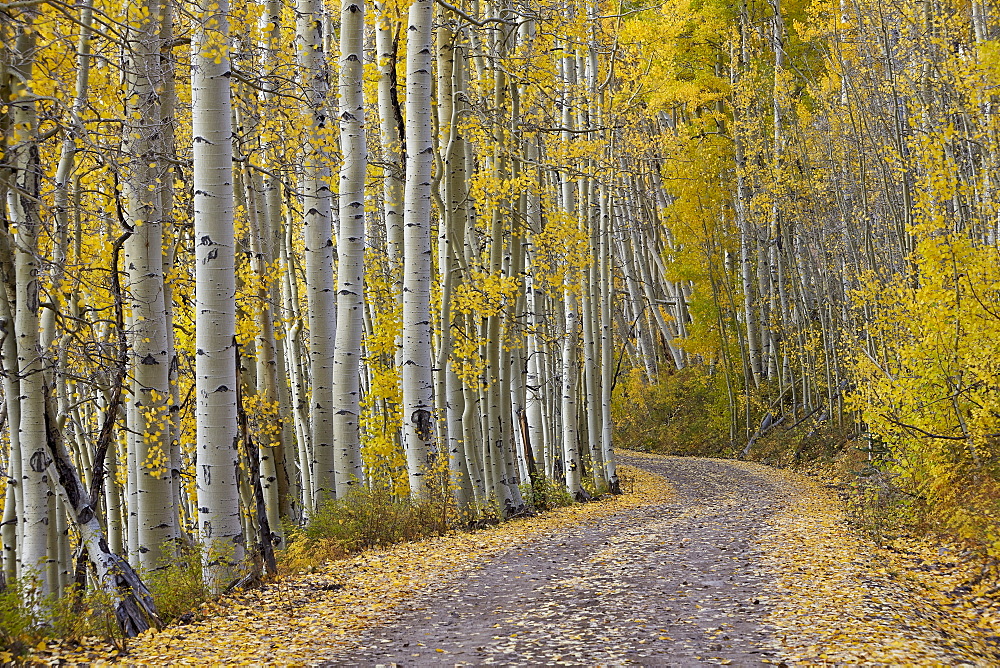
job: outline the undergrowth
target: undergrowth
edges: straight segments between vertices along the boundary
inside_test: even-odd
[[[542,512],[559,507],[572,505],[575,501],[564,485],[559,484],[544,476],[536,476],[534,479],[521,483],[519,487],[524,501],[538,511]]]
[[[320,506],[304,527],[288,527],[288,548],[279,553],[279,569],[285,573],[311,569],[326,560],[339,558],[374,547],[379,547],[445,533],[455,523],[456,517],[453,505],[444,500],[413,501],[399,497],[386,488],[370,488],[358,487],[342,498],[328,500]]]
[[[43,596],[29,578],[9,581],[0,592],[0,658],[5,662],[15,660],[51,640],[62,640],[77,641],[88,636],[98,636],[113,640],[117,634],[117,625],[107,597],[98,591],[81,595],[75,586],[68,589],[61,597],[54,595]]]
[[[37,585],[37,578],[26,577],[8,582],[0,590],[0,662],[14,661],[34,650],[39,650],[52,641],[82,643],[91,638],[100,638],[122,649],[124,644],[110,597],[98,588],[82,592],[76,583],[65,589],[62,595],[41,595]],[[163,623],[170,624],[197,610],[200,605],[212,598],[202,579],[200,554],[197,549],[185,549],[173,559],[168,559],[162,568],[141,574],[155,601],[159,617]]]
[[[647,383],[641,369],[632,369],[620,378],[612,396],[612,417],[614,425],[614,442],[633,450],[662,454],[710,456],[725,456],[731,452],[728,396],[723,375],[706,373],[699,367],[689,367],[673,373],[663,373],[654,385]]]
[[[175,559],[168,560],[165,566],[152,572],[142,574],[143,579],[150,591],[156,604],[159,617],[166,625],[194,612],[202,604],[213,599],[212,593],[205,583],[202,576],[202,556],[199,548],[184,548]]]
[[[345,497],[324,502],[303,527],[287,526],[288,546],[277,553],[279,573],[286,574],[313,570],[325,561],[342,558],[364,550],[444,534],[452,530],[472,530],[501,523],[502,512],[495,500],[472,506],[463,513],[459,513],[450,495],[423,501],[414,501],[397,495],[385,487],[368,488],[358,487]],[[576,503],[563,484],[538,475],[533,481],[520,483],[522,498],[530,512],[541,512]],[[587,490],[593,498],[607,491],[593,489],[591,485]]]

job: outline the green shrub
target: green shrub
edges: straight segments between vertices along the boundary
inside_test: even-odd
[[[524,482],[519,485],[524,501],[532,506],[538,511],[544,511],[559,507],[571,505],[575,502],[565,486],[542,475],[538,475],[534,480]]]
[[[283,570],[301,570],[331,558],[335,558],[373,547],[379,547],[445,533],[456,518],[452,504],[443,500],[415,501],[395,496],[390,490],[383,488],[370,489],[358,487],[345,497],[324,502],[303,528],[289,530],[289,546],[279,554]]]
[[[153,597],[159,615],[162,621],[168,624],[188,613],[196,610],[201,604],[214,598],[202,579],[202,555],[198,548],[185,548],[173,559],[167,560],[165,566],[150,573],[143,574],[143,578]]]
[[[38,611],[30,605],[31,592],[19,581],[9,583],[0,593],[0,649],[15,656],[20,656],[28,648],[38,643],[44,637],[40,632],[40,621]]]
[[[5,661],[25,656],[30,650],[50,640],[78,641],[86,637],[98,636],[115,642],[120,634],[108,597],[101,592],[86,592],[81,594],[75,585],[68,587],[60,598],[55,595],[41,596],[35,584],[28,579],[10,581],[0,591],[0,654]]]
[[[629,449],[662,454],[717,456],[733,454],[730,430],[731,423],[729,397],[723,374],[719,372],[712,373],[705,365],[692,365],[682,370],[670,373],[663,372],[655,384],[646,383],[641,369],[633,369],[619,379],[612,396],[612,412],[615,442]]]

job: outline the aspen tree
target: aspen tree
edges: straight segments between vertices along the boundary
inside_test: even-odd
[[[131,321],[129,348],[132,373],[131,413],[136,421],[130,427],[130,447],[135,448],[136,482],[135,507],[129,511],[136,516],[136,543],[129,546],[137,564],[147,570],[163,567],[166,543],[175,537],[174,505],[172,500],[170,454],[170,429],[167,405],[170,394],[168,345],[163,266],[163,214],[160,190],[164,175],[161,136],[165,130],[160,111],[160,97],[166,83],[160,55],[163,48],[161,0],[150,0],[135,9],[125,48],[126,100],[127,123],[123,133],[122,151],[128,158],[124,189],[131,234],[125,244],[125,266]]]
[[[12,181],[15,187],[7,191],[7,218],[12,230],[15,278],[15,311],[12,332],[17,344],[19,422],[10,426],[18,430],[17,441],[20,447],[22,504],[19,531],[21,576],[41,578],[42,594],[55,593],[57,583],[52,581],[51,570],[47,566],[56,556],[48,553],[48,535],[55,518],[50,517],[48,499],[51,493],[46,472],[50,459],[46,450],[43,361],[39,335],[39,299],[38,236],[41,223],[39,208],[41,173],[37,135],[36,95],[31,88],[37,39],[33,26],[35,9],[27,9],[19,16],[11,63],[11,134],[7,139],[6,159],[15,169]]]
[[[740,273],[744,297],[743,314],[746,333],[748,366],[751,378],[755,386],[759,386],[762,379],[763,371],[761,360],[759,325],[755,303],[755,288],[753,278],[754,235],[751,228],[750,211],[752,194],[746,180],[746,158],[743,139],[740,133],[747,122],[739,114],[743,111],[739,102],[733,105],[734,149],[736,176],[735,209],[740,236]],[[734,55],[735,62],[731,70],[731,82],[735,90],[738,86],[743,69],[746,65],[745,48],[745,32],[748,28],[748,19],[745,14],[740,15],[739,44]]]
[[[542,303],[545,294],[537,287],[533,269],[535,261],[533,244],[527,250],[529,268],[525,273],[525,288],[528,325],[526,347],[526,399],[527,441],[530,445],[536,466],[545,475],[549,475],[547,462],[548,442],[545,426],[549,421],[546,411],[548,407],[544,393],[546,344],[542,336]],[[526,224],[531,234],[541,231],[542,206],[540,193],[541,183],[535,183],[526,194]],[[525,156],[529,164],[538,162],[537,141],[528,140]],[[536,167],[536,181],[541,179]]]
[[[472,171],[471,146],[462,127],[469,111],[469,58],[467,45],[457,42],[453,45],[452,92],[452,119],[449,127],[451,152],[448,156],[450,227],[447,231],[452,264],[450,278],[453,282],[453,294],[467,280],[471,265],[473,213],[470,202],[470,175]],[[488,498],[482,459],[478,451],[482,440],[477,431],[478,421],[474,419],[476,404],[475,394],[467,381],[457,377],[456,362],[453,356],[448,360],[446,388],[449,394],[449,410],[456,412],[449,419],[448,437],[454,447],[456,439],[460,440],[469,477],[475,499],[480,502]],[[468,314],[460,314],[452,323],[454,337],[467,334],[470,330],[472,317]],[[458,426],[452,423],[452,418],[458,420]]]
[[[297,456],[301,494],[300,499],[305,517],[310,515],[315,503],[315,492],[312,462],[312,434],[310,430],[309,409],[305,377],[307,364],[301,341],[302,317],[300,313],[294,257],[291,252],[292,212],[289,206],[287,213],[288,219],[284,232],[278,239],[280,267],[282,267],[280,288],[283,311],[292,323],[287,329],[283,342],[290,389],[290,399],[293,409],[297,449]],[[274,211],[269,204],[269,213]]]
[[[20,525],[23,521],[22,473],[21,450],[19,441],[20,403],[17,339],[14,328],[16,287],[14,248],[7,208],[10,170],[9,166],[0,170],[0,221],[3,232],[0,236],[0,323],[0,357],[9,442],[9,478],[5,493],[2,531],[4,576],[9,581],[19,576]],[[13,22],[5,22],[0,25],[0,95],[9,98],[10,92],[9,65],[13,56],[6,45],[14,43]],[[0,146],[3,155],[0,159],[4,165],[10,165],[7,159],[9,152],[7,138],[12,136],[11,127],[14,121],[10,114],[2,114],[0,118],[0,129],[5,140]]]
[[[406,454],[410,493],[413,498],[424,499],[431,495],[434,483],[430,476],[436,455],[433,412],[434,406],[434,386],[432,370],[430,295],[431,271],[431,172],[433,157],[431,122],[433,0],[415,0],[409,10],[407,40],[406,89],[406,174],[404,196],[403,327],[402,358],[403,441]]]
[[[257,286],[254,314],[256,328],[253,341],[255,396],[262,432],[259,438],[250,438],[259,449],[260,479],[272,540],[279,544],[284,539],[281,518],[292,518],[293,514],[289,475],[289,452],[294,445],[290,416],[290,403],[284,357],[280,353],[277,337],[282,331],[280,295],[273,272],[277,261],[277,248],[281,234],[281,187],[274,173],[263,174],[244,157],[240,180],[245,184],[248,199],[247,214],[250,263]],[[249,137],[247,143],[259,142],[264,153],[263,162],[270,165],[281,152],[273,133],[273,116],[279,109],[279,79],[275,75],[284,36],[282,11],[283,1],[268,0],[258,22],[261,37],[259,44],[260,61],[264,74],[259,94],[247,92],[247,119],[240,123],[260,128]]]
[[[492,470],[493,488],[505,517],[521,513],[525,506],[518,486],[519,478],[517,468],[511,399],[511,359],[509,347],[503,344],[510,322],[509,313],[491,311],[485,321],[486,395],[485,461]],[[492,130],[493,138],[492,151],[486,169],[501,183],[512,179],[511,162],[505,150],[505,138],[515,106],[507,73],[495,63],[510,54],[515,33],[499,8],[494,8],[500,26],[489,34],[493,66],[489,69],[492,76],[492,106],[496,116]],[[511,196],[502,190],[490,210],[490,236],[488,272],[490,276],[509,278],[511,267],[504,213],[509,217],[513,209]]]
[[[377,67],[379,72],[377,101],[382,159],[385,164],[383,195],[383,207],[385,220],[387,253],[394,275],[399,275],[398,270],[402,263],[403,253],[403,186],[405,170],[402,143],[404,134],[403,119],[398,99],[396,74],[399,20],[390,10],[390,3],[384,0],[375,4],[378,12],[375,31]],[[401,298],[402,292],[400,283],[398,292]]]
[[[244,543],[237,482],[238,458],[237,396],[235,322],[236,306],[233,171],[229,48],[229,6],[227,0],[215,0],[198,8],[192,45],[192,108],[195,265],[197,441],[198,529],[205,548],[204,578],[211,590],[220,590],[234,565],[243,559]]]
[[[0,287],[0,318],[2,322],[0,353],[3,375],[3,393],[5,400],[10,447],[8,464],[10,480],[5,491],[2,534],[3,546],[3,564],[4,574],[8,581],[18,577],[20,568],[19,552],[20,548],[19,533],[19,524],[23,522],[23,488],[21,450],[19,438],[20,410],[17,356],[17,343],[14,331],[14,319],[11,301],[8,296],[12,291],[14,277],[10,272],[5,259],[3,273],[3,283]],[[12,258],[7,236],[4,234],[2,255],[6,258]],[[2,206],[4,222],[6,227],[6,206]]]
[[[86,547],[88,556],[96,572],[102,590],[109,599],[122,633],[127,637],[134,637],[159,622],[154,601],[148,589],[128,563],[118,555],[109,550],[105,534],[99,522],[94,501],[84,486],[65,446],[53,415],[54,411],[46,390],[46,396],[42,397],[45,413],[46,446],[50,457],[47,461],[46,475],[59,490],[66,503],[66,508],[72,515],[82,545]]]
[[[249,439],[248,445],[259,448],[260,480],[265,500],[269,528],[274,537],[281,539],[281,515],[288,516],[287,507],[283,507],[288,492],[284,469],[284,432],[272,421],[281,419],[277,412],[279,379],[276,374],[277,368],[270,288],[268,284],[269,259],[273,256],[270,235],[262,229],[268,224],[263,184],[258,175],[244,171],[243,181],[247,184],[251,201],[248,210],[251,264],[258,281],[257,296],[259,302],[255,310],[256,330],[254,341],[256,392],[259,408],[269,423],[261,436]]]
[[[333,428],[337,495],[345,497],[350,486],[363,482],[360,437],[361,390],[359,384],[364,308],[365,201],[364,190],[367,167],[367,153],[363,88],[363,40],[365,12],[365,0],[342,0],[340,39],[340,124],[343,159],[340,175],[339,203],[340,209],[336,346],[333,360],[334,399]]]
[[[324,46],[324,25],[322,4],[317,0],[296,0],[296,30],[297,62],[305,97],[303,113],[308,115],[307,147],[302,169],[302,198],[305,245],[305,271],[308,301],[309,345],[309,374],[311,389],[309,402],[310,436],[313,495],[308,501],[314,505],[335,495],[335,450],[333,440],[333,362],[336,331],[336,307],[333,274],[334,252],[334,212],[331,195],[329,158],[325,148],[331,129],[328,125],[327,68]]]
[[[385,232],[385,268],[392,286],[392,318],[401,318],[403,295],[403,211],[405,166],[403,144],[405,133],[402,110],[398,98],[397,66],[398,62],[399,36],[401,24],[398,5],[383,0],[376,1],[377,15],[375,27],[376,64],[379,72],[376,105],[379,122],[379,135],[383,174],[382,209]],[[395,334],[391,363],[383,373],[392,374],[392,401],[383,400],[381,409],[387,418],[392,411],[392,420],[384,421],[385,437],[395,445],[402,437],[398,423],[400,418],[395,414],[401,373],[402,351],[402,330]]]
[[[174,294],[172,275],[177,265],[177,256],[187,235],[175,221],[175,181],[178,174],[172,161],[176,160],[177,101],[176,82],[176,49],[182,46],[174,40],[175,8],[172,0],[160,0],[161,39],[165,48],[160,51],[160,61],[163,72],[163,89],[160,95],[160,121],[162,125],[160,136],[161,165],[157,175],[159,179],[160,209],[163,225],[173,227],[175,231],[172,239],[164,244],[162,265],[166,340],[168,355],[168,376],[169,394],[165,441],[169,450],[168,458],[171,483],[171,514],[174,524],[174,538],[181,538],[180,513],[184,502],[188,500],[182,491],[181,406],[179,359],[174,328],[175,319]]]
[[[773,370],[768,376],[777,377],[780,395],[783,389],[784,374],[778,372],[778,367],[782,365],[780,341],[788,314],[784,262],[785,235],[782,228],[781,195],[782,185],[785,181],[783,172],[784,164],[783,91],[785,85],[784,20],[782,15],[781,0],[770,0],[774,14],[772,18],[772,46],[774,54],[774,74],[772,94],[773,142],[773,162],[772,166],[774,190],[768,234],[768,264],[770,272],[768,279],[771,320],[769,329],[772,351],[771,363]]]
[[[441,325],[436,367],[438,371],[437,393],[440,440],[448,453],[449,469],[457,503],[462,510],[468,506],[475,492],[470,476],[468,451],[464,439],[464,422],[465,398],[452,356],[454,319],[463,317],[452,311],[452,294],[464,279],[461,258],[467,221],[466,200],[468,196],[465,184],[464,141],[458,126],[465,106],[456,97],[464,94],[464,63],[458,60],[464,52],[458,47],[458,35],[447,22],[438,27],[437,37],[438,149],[442,173],[440,183],[441,219],[439,223],[438,262],[441,290]]]
[[[564,318],[565,325],[562,349],[561,386],[562,460],[566,488],[575,498],[582,499],[584,494],[582,483],[583,464],[579,450],[579,426],[577,414],[578,400],[578,380],[577,358],[579,329],[579,298],[577,294],[579,286],[568,280],[563,291]],[[567,145],[572,139],[572,132],[575,128],[574,109],[574,91],[577,81],[576,59],[573,53],[564,46],[563,56],[560,60],[562,82],[562,141]],[[560,174],[561,184],[561,207],[570,220],[576,218],[579,192],[578,186],[569,173],[564,172]]]
[[[620,493],[620,485],[617,473],[615,453],[613,447],[613,425],[611,411],[612,391],[614,383],[614,368],[615,362],[613,334],[613,325],[611,311],[613,300],[613,284],[611,278],[611,255],[610,250],[612,233],[609,197],[606,184],[602,182],[599,188],[599,249],[598,258],[601,364],[601,444],[609,488],[614,493]]]

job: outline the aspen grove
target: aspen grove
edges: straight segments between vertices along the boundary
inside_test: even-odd
[[[686,374],[716,393],[701,409],[721,426],[720,453],[746,456],[761,437],[782,427],[835,425],[867,444],[872,475],[908,495],[907,510],[1000,551],[1000,262],[1000,171],[996,87],[1000,82],[1000,17],[982,0],[738,0],[503,2],[472,0],[126,0],[14,0],[0,4],[0,314],[5,478],[2,574],[58,596],[75,582],[105,590],[129,636],[158,622],[144,579],[196,545],[206,586],[222,592],[251,567],[273,572],[275,551],[328,502],[371,488],[417,503],[446,500],[457,524],[531,513],[533,487],[554,483],[578,501],[620,489],[613,447],[613,393],[646,390],[667,376]]]

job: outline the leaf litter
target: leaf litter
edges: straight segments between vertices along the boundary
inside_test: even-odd
[[[257,589],[240,592],[203,607],[199,621],[148,632],[128,643],[128,655],[121,660],[132,665],[202,665],[211,664],[244,665],[267,663],[298,665],[314,663],[354,646],[360,630],[385,621],[396,606],[422,589],[444,586],[499,553],[518,548],[540,534],[556,535],[582,522],[593,521],[664,498],[672,492],[662,479],[646,472],[622,470],[628,480],[626,493],[596,502],[557,508],[537,517],[521,518],[472,532],[456,531],[443,536],[366,551],[350,558],[328,562],[314,572],[281,579]],[[74,652],[69,646],[34,655],[33,660],[40,663],[89,662],[95,665],[106,664],[110,645],[97,652],[89,645],[86,651]]]
[[[994,582],[977,580],[976,568],[956,546],[915,540],[879,548],[850,529],[837,498],[812,479],[756,464],[723,460],[628,455],[622,468],[628,493],[614,499],[568,507],[471,533],[461,532],[368,552],[326,564],[318,570],[224,598],[208,607],[200,621],[146,634],[130,643],[127,664],[272,664],[297,665],[398,663],[408,665],[610,665],[672,662],[715,664],[830,664],[987,665],[1000,663],[1000,607]],[[93,644],[77,654],[51,645],[34,660],[49,663],[88,661],[100,666],[109,654]]]
[[[973,583],[979,578],[972,559],[963,564],[956,558],[961,549],[955,545],[913,538],[898,540],[896,546],[878,546],[849,529],[840,501],[830,491],[809,480],[793,487],[791,502],[775,517],[774,530],[762,541],[766,549],[765,566],[778,574],[776,598],[769,620],[780,642],[785,660],[807,663],[941,665],[1000,665],[1000,598],[988,592],[989,582]],[[795,480],[794,474],[775,472]]]

